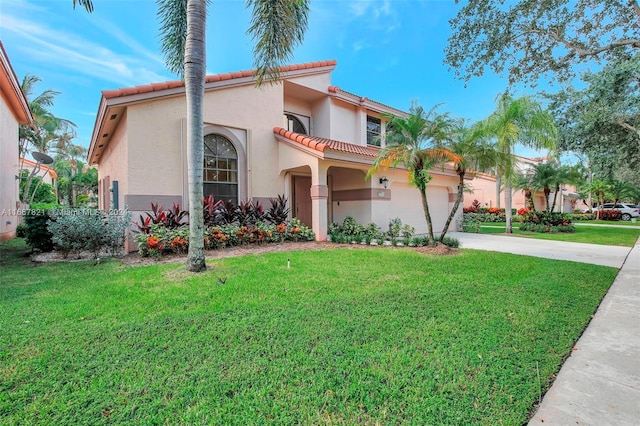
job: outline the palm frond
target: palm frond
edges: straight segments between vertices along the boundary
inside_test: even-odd
[[[73,0],[73,7],[75,10],[76,5],[79,5],[85,8],[85,9],[88,13],[92,13],[94,9],[93,6],[92,0]]]
[[[156,0],[157,8],[157,16],[160,22],[161,50],[165,60],[165,63],[169,71],[184,78],[184,64],[187,29],[187,0]]]
[[[247,7],[252,7],[252,18],[247,32],[255,42],[254,52],[254,66],[256,70],[257,84],[261,85],[267,82],[275,82],[279,79],[281,66],[291,59],[295,47],[301,43],[308,25],[309,0],[247,0]]]

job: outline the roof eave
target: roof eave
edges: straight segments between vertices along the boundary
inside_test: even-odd
[[[28,101],[21,87],[18,79],[9,60],[3,45],[0,40],[0,66],[2,69],[2,78],[0,81],[0,87],[5,94],[5,98],[8,104],[19,124],[24,125],[34,125],[34,120],[33,115],[30,109]]]

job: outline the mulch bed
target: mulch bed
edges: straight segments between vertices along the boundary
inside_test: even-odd
[[[204,252],[207,260],[258,254],[304,250],[321,250],[338,248],[354,250],[358,249],[373,248],[392,250],[412,250],[420,253],[434,255],[446,255],[459,253],[458,251],[443,244],[438,244],[434,247],[403,247],[375,246],[355,244],[339,244],[328,242],[317,242],[287,242],[279,244],[270,244],[232,247],[218,250],[209,250]],[[123,263],[132,266],[186,262],[186,254],[176,254],[164,255],[159,260],[149,257],[143,257],[135,252],[117,258]],[[83,253],[79,255],[74,255],[64,258],[60,252],[40,253],[32,256],[32,261],[39,263],[56,262],[64,261],[68,262],[92,260],[94,256],[90,253]],[[102,258],[107,257],[105,254]]]

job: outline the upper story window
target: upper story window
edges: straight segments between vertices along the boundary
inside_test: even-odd
[[[308,134],[307,130],[306,130],[304,125],[301,120],[297,117],[291,114],[285,113],[284,115],[285,119],[286,127],[289,131],[301,134]]]
[[[381,146],[381,120],[378,118],[370,116],[367,116],[367,144],[375,146]]]
[[[229,139],[219,134],[209,134],[204,137],[204,154],[203,195],[207,197],[212,193],[215,200],[231,201],[238,204],[238,155],[235,148]]]

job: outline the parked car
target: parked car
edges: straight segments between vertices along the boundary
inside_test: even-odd
[[[632,219],[640,216],[640,209],[638,206],[626,203],[604,203],[600,208],[600,210],[617,210],[621,212],[621,219],[624,221],[628,221]],[[599,210],[597,207],[593,209],[594,214]]]

